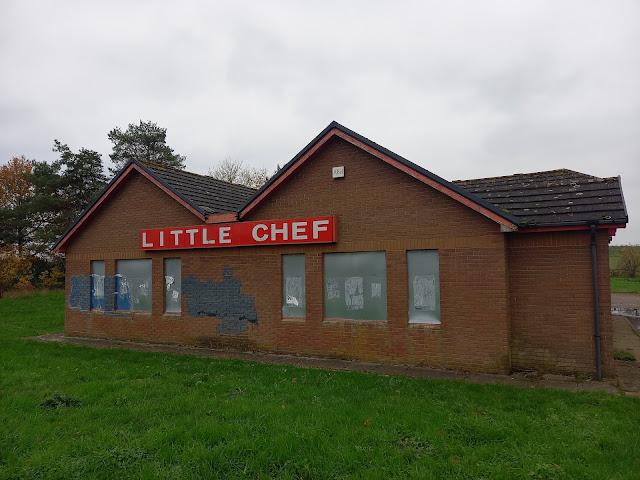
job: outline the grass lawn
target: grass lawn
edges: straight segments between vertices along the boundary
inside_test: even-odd
[[[597,393],[579,393],[393,377],[347,372],[336,372],[164,354],[111,350],[36,342],[21,337],[62,330],[64,297],[60,291],[32,296],[0,299],[0,478],[172,478],[310,478],[471,478],[628,479],[640,477],[640,399]]]
[[[640,277],[632,278],[611,277],[611,291],[614,292],[632,293],[636,293],[640,294]]]
[[[610,277],[611,285],[611,292],[636,293],[640,294],[640,277],[633,278],[617,277]],[[623,248],[627,248],[629,247],[617,246],[609,246],[609,256],[610,268],[614,270],[618,270],[618,260]],[[640,251],[640,246],[632,246],[636,251]]]

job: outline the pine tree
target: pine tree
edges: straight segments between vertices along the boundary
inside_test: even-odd
[[[185,169],[185,157],[174,153],[173,149],[166,144],[166,128],[159,127],[156,123],[140,121],[140,125],[130,124],[125,132],[116,127],[108,134],[108,138],[113,144],[113,153],[109,155],[114,166],[108,170],[115,175],[126,163],[132,160],[137,160],[156,163],[172,168]]]

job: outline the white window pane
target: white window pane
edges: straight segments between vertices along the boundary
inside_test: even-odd
[[[165,312],[181,312],[181,258],[166,258],[164,261],[164,269],[165,289],[164,293],[165,297]]]
[[[104,286],[105,274],[105,262],[102,260],[91,261],[91,302],[90,309],[100,309],[104,310],[105,306]]]
[[[408,308],[409,316],[409,323],[437,324],[441,323],[440,308],[439,258],[437,250],[417,250],[407,252],[409,298],[409,304]]]
[[[151,311],[151,287],[152,263],[151,259],[135,259],[131,260],[117,260],[116,289],[116,309],[121,310],[144,311]]]
[[[387,303],[386,260],[385,252],[356,252],[354,253],[333,253],[324,255],[324,290],[325,318],[353,319],[358,320],[387,320]]]
[[[282,317],[306,317],[305,264],[305,254],[287,254],[282,256],[283,295]]]

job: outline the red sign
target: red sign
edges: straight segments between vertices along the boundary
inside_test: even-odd
[[[289,244],[330,243],[337,242],[337,220],[336,216],[311,218],[231,223],[141,230],[141,250],[159,250],[248,246]]]

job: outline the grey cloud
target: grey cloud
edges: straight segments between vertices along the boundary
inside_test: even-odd
[[[229,155],[270,170],[288,160],[332,120],[336,120],[448,179],[500,175],[564,167],[602,176],[621,174],[631,221],[628,230],[618,234],[617,243],[640,242],[640,76],[640,27],[640,4],[634,1],[600,2],[569,1],[507,2],[412,2],[392,4],[374,1],[306,3],[292,2],[173,2],[115,1],[102,3],[62,0],[56,3],[5,1],[0,19],[0,163],[21,154],[49,161],[54,137],[77,149],[83,146],[100,151],[106,161],[110,148],[106,135],[111,128],[150,119],[168,128],[168,143],[187,158],[187,168],[204,174],[213,163]]]

